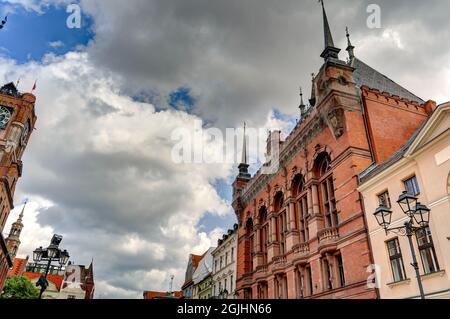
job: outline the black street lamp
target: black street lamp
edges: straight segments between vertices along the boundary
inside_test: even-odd
[[[52,262],[58,262],[62,266],[66,265],[70,257],[69,253],[65,250],[59,249],[59,244],[61,243],[63,236],[54,234],[52,238],[50,245],[46,248],[38,247],[33,253],[33,260],[38,263],[46,260],[47,264],[45,275],[41,276],[35,285],[41,287],[40,292],[39,299],[41,299],[43,294],[48,286],[47,276],[51,266]]]
[[[392,211],[388,207],[382,206],[378,207],[375,212],[374,215],[378,223],[385,231],[387,236],[388,232],[395,232],[400,235],[408,237],[408,239],[413,261],[411,264],[415,270],[417,281],[419,287],[421,299],[425,299],[425,297],[417,260],[413,244],[412,236],[418,231],[421,230],[429,225],[430,209],[424,205],[417,201],[417,197],[413,196],[405,191],[399,197],[397,202],[402,209],[403,213],[407,215],[409,219],[405,222],[404,226],[392,228],[389,228],[392,218]],[[420,227],[415,226],[416,222]]]

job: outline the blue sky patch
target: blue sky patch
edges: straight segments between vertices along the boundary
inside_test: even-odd
[[[168,104],[175,109],[185,111],[189,113],[192,111],[195,106],[196,102],[196,98],[192,96],[191,91],[191,89],[187,87],[181,87],[169,94],[168,100]]]
[[[89,16],[82,15],[81,24],[81,28],[68,29],[66,22],[70,14],[66,12],[66,6],[49,6],[44,13],[38,13],[34,11],[28,11],[19,5],[14,6],[15,12],[9,14],[7,24],[0,32],[0,54],[13,59],[22,64],[32,60],[40,61],[45,54],[49,53],[53,53],[57,55],[62,55],[70,51],[74,51],[79,45],[86,46],[94,36],[91,28],[93,21]]]

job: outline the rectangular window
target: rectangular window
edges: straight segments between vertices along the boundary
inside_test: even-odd
[[[218,270],[218,263],[216,259],[214,263],[215,264],[214,268],[215,266],[215,272],[219,271]]]
[[[226,252],[225,263],[225,265],[228,265],[228,260],[229,254],[230,253]]]
[[[326,228],[337,227],[339,223],[338,218],[334,186],[333,176],[330,176],[322,182],[321,186],[322,202],[322,209],[324,213],[326,225]]]
[[[221,256],[220,259],[220,269],[224,268],[223,267],[223,256]]]
[[[416,175],[404,181],[405,190],[410,194],[414,196],[416,196],[420,194],[420,190]]]
[[[305,196],[300,199],[298,203],[299,212],[298,221],[299,219],[300,237],[301,241],[305,243],[309,241],[309,236],[308,215],[308,207],[307,196]]]
[[[416,234],[419,249],[424,271],[427,274],[439,271],[440,270],[435,251],[433,242],[430,228],[426,227],[417,231]]]
[[[230,280],[230,293],[234,292],[233,291],[233,279],[234,279],[233,275],[231,275]]]
[[[324,275],[325,279],[324,277],[325,288],[328,290],[329,290],[333,289],[332,280],[332,274],[330,265],[327,259],[323,259]]]
[[[342,255],[338,254],[336,258],[337,258],[338,269],[339,277],[339,281],[340,287],[344,287],[345,285],[345,275],[344,271]]]
[[[308,266],[305,268],[307,281],[308,289],[308,295],[310,296],[314,294],[313,285],[312,271],[310,266]]]
[[[391,208],[392,208],[390,199],[389,192],[387,191],[384,192],[378,195],[379,205],[384,207]]]
[[[232,247],[231,250],[231,262],[234,262],[234,247]]]
[[[406,278],[404,266],[402,258],[402,255],[399,243],[398,238],[393,239],[387,242],[387,246],[390,260],[391,267],[393,275],[394,282],[399,282],[405,280]]]

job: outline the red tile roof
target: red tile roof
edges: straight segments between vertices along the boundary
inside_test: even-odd
[[[47,276],[47,280],[52,283],[55,284],[57,290],[60,291],[63,281],[63,276],[61,275],[54,275],[50,274]],[[39,273],[26,272],[22,274],[24,276],[31,280],[38,278],[43,274]]]
[[[192,255],[192,265],[195,269],[197,267],[199,262],[200,262],[204,255]]]

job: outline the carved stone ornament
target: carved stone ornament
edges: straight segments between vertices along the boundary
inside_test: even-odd
[[[327,116],[327,120],[328,124],[334,135],[337,138],[341,137],[344,134],[345,130],[345,126],[344,111],[341,109],[334,109],[329,112]]]

